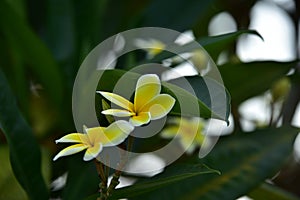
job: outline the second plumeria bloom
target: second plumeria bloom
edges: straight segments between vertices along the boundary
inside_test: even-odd
[[[84,161],[88,161],[93,159],[97,157],[100,152],[102,151],[103,147],[115,146],[123,142],[134,129],[132,125],[128,122],[123,120],[118,121],[111,124],[107,127],[100,127],[88,128],[84,127],[84,133],[72,133],[65,136],[56,141],[56,143],[77,143],[66,148],[61,151],[54,157],[54,161],[61,157],[74,154],[84,150],[86,150],[84,157]]]
[[[166,48],[166,44],[165,44],[161,41],[151,38],[153,39],[136,39],[135,41],[135,45],[139,48],[146,49],[144,50],[148,53],[147,54],[148,59],[150,59],[161,53]]]
[[[100,91],[97,93],[99,93],[108,100],[122,108],[123,109],[109,109],[102,111],[102,114],[108,115],[112,115],[118,117],[130,117],[130,123],[136,126],[140,126],[148,123],[152,120],[160,119],[168,114],[171,110],[175,103],[175,99],[171,96],[167,94],[160,94],[161,90],[161,84],[160,80],[158,76],[154,74],[148,74],[140,77],[137,82],[136,86],[134,99],[134,103],[131,102],[119,95],[112,93]]]
[[[205,135],[203,134],[204,130],[204,123],[201,119],[196,117],[194,118],[181,118],[177,117],[179,118],[173,118],[169,121],[170,125],[164,129],[162,130],[161,135],[162,137],[167,139],[171,139],[175,137],[179,139],[180,144],[182,147],[186,152],[188,154],[192,153],[195,149],[197,147],[198,147],[202,146],[204,141]]]

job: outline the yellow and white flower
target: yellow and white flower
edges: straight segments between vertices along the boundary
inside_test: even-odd
[[[56,143],[77,143],[66,148],[59,152],[53,159],[54,161],[61,157],[77,153],[81,151],[86,150],[83,160],[86,161],[92,160],[92,159],[97,157],[100,152],[102,151],[103,147],[115,146],[123,142],[133,130],[134,128],[129,122],[122,120],[117,121],[111,124],[107,127],[100,127],[88,128],[84,127],[84,133],[72,133],[65,136],[56,141]]]
[[[203,121],[199,118],[185,118],[175,117],[177,118],[172,118],[172,120],[170,120],[170,125],[163,129],[161,133],[162,138],[171,139],[175,137],[179,140],[180,144],[185,151],[189,154],[193,152],[194,151],[196,147],[200,147],[203,143],[205,138],[205,135],[203,135],[204,125]]]
[[[134,103],[132,103],[123,97],[116,94],[102,91],[98,91],[103,97],[122,108],[123,109],[109,109],[102,111],[102,114],[108,115],[112,115],[118,117],[130,117],[129,122],[135,126],[140,126],[148,123],[152,120],[159,119],[167,115],[175,104],[175,99],[171,96],[167,94],[160,94],[161,90],[161,85],[160,80],[158,76],[154,74],[148,74],[140,77],[137,82],[134,99]]]
[[[135,46],[137,46],[139,48],[145,49],[145,50],[147,53],[147,58],[150,59],[152,58],[163,51],[166,47],[166,44],[158,40],[154,39],[147,39],[149,40],[141,39],[136,39],[135,42]]]

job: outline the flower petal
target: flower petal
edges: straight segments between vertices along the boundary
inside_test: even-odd
[[[105,128],[103,127],[92,127],[94,128],[89,128],[85,131],[87,131],[87,134],[89,141],[90,146],[94,146],[95,144],[103,142],[101,140],[101,135],[104,135],[104,132]]]
[[[131,124],[135,126],[139,126],[149,123],[151,118],[151,114],[148,112],[142,112],[140,113],[136,116],[131,117],[129,121],[130,121]]]
[[[191,138],[180,138],[180,143],[182,147],[185,151],[187,154],[191,154],[195,149],[197,146],[193,141]]]
[[[101,139],[103,146],[112,146],[117,145],[123,142],[133,130],[135,128],[128,122],[123,120],[119,120],[111,124],[105,129],[105,133]]]
[[[107,115],[111,115],[119,117],[128,117],[133,115],[135,114],[131,112],[126,110],[116,109],[106,109],[108,110],[104,110],[100,113]]]
[[[150,112],[151,114],[151,120],[159,119],[167,115],[175,104],[175,99],[171,96],[167,94],[160,94],[151,100],[149,103],[142,107],[141,111],[144,112]]]
[[[205,137],[205,135],[201,134],[203,133],[198,132],[195,137],[194,142],[195,140],[195,144],[196,142],[199,146],[203,144]]]
[[[146,50],[148,54],[147,56],[149,59],[154,57],[154,56],[158,54],[165,49],[166,45],[162,42],[158,40],[154,39],[147,40],[141,39],[136,39],[135,42],[134,42],[137,47],[145,49],[145,52]]]
[[[175,125],[176,126],[170,126],[166,128],[163,129],[160,134],[161,134],[162,137],[167,139],[174,138],[177,134],[179,127]]]
[[[97,91],[97,93],[99,93],[108,100],[117,105],[127,110],[132,111],[133,111],[133,104],[129,101],[123,97],[119,95],[112,93],[100,91]]]
[[[103,147],[101,144],[102,143],[98,143],[94,144],[94,146],[87,149],[84,155],[83,160],[85,161],[89,161],[97,157],[98,154],[102,151]]]
[[[88,148],[90,146],[83,144],[76,144],[71,146],[70,146],[64,149],[57,154],[53,159],[53,161],[57,160],[60,156],[61,157],[74,154],[79,152],[83,150]]]
[[[137,82],[134,100],[135,111],[138,112],[140,111],[140,108],[146,104],[152,99],[160,93],[161,89],[161,84],[158,76],[154,74],[148,74],[140,77]]]
[[[54,142],[58,143],[77,143],[88,144],[88,139],[86,134],[78,133],[73,133],[66,135],[59,139]]]
[[[185,121],[189,122],[183,118],[179,117],[171,117],[168,119],[168,123],[170,124],[179,125],[181,122],[183,125],[184,121]]]

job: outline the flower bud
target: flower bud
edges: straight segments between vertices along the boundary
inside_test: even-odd
[[[103,110],[107,110],[111,108],[109,104],[103,99],[102,100],[102,108]],[[107,120],[110,124],[114,122],[115,120],[113,116],[109,115],[105,115],[105,116]]]
[[[272,101],[275,102],[285,98],[288,94],[290,90],[291,85],[290,81],[287,77],[283,77],[274,83],[271,88]]]
[[[197,49],[193,51],[192,50],[192,55],[190,59],[193,64],[195,68],[201,72],[207,69],[208,63],[208,58],[205,52],[203,52],[205,51],[201,49]]]

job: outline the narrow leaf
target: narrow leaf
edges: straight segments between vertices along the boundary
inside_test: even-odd
[[[183,79],[186,79],[192,88],[193,92],[197,97],[200,100],[208,107],[212,109],[213,113],[214,113],[218,114],[219,118],[225,119],[225,121],[227,120],[230,114],[230,109],[231,99],[230,95],[227,89],[222,85],[216,81],[208,77],[194,76],[186,76],[188,77],[179,78],[171,80],[170,79],[170,83],[179,82]]]
[[[62,199],[67,200],[75,200],[73,199],[80,200],[84,199],[88,196],[96,192],[99,187],[98,186],[101,180],[98,176],[95,166],[93,162],[87,162],[83,161],[83,153],[67,158],[66,156],[65,160],[60,160],[60,162],[68,161],[65,163],[68,167],[68,176],[66,185],[62,193]]]
[[[246,195],[249,196],[250,198],[257,199],[267,199],[286,200],[299,200],[300,198],[282,189],[277,186],[268,183],[264,183],[252,191],[248,194]]]
[[[0,97],[0,104],[3,106],[0,106],[0,126],[7,140],[9,146],[11,163],[14,172],[17,179],[26,192],[30,199],[34,199],[38,200],[43,199],[48,199],[48,193],[47,188],[41,174],[41,155],[40,150],[36,141],[34,137],[31,129],[26,122],[22,116],[16,104],[15,99],[7,83],[6,79],[0,70],[0,88],[1,92]]]
[[[171,114],[176,115],[194,116],[198,116],[200,111],[200,116],[204,118],[209,118],[213,117],[219,119],[227,120],[224,115],[223,117],[211,111],[209,105],[204,104],[207,103],[207,97],[199,94],[198,98],[189,92],[182,88],[174,84],[166,82],[162,82],[162,93],[166,93],[171,95],[176,98],[175,104],[172,110],[171,109]],[[128,72],[125,74],[125,71],[119,70],[106,70],[103,74],[99,82],[98,90],[112,91],[116,92],[127,99],[131,97],[135,89],[136,82],[140,75],[136,73]],[[195,82],[194,86],[197,87],[197,91],[202,91],[206,94],[209,93],[205,84],[198,84]],[[131,96],[127,97],[126,91],[132,92]],[[194,103],[198,104],[199,111],[198,113],[197,108]],[[120,79],[123,75],[126,75],[124,80]],[[224,107],[229,108],[229,104],[226,105],[226,101]],[[118,87],[115,87],[117,83]],[[121,87],[118,89],[115,88]],[[204,99],[197,99],[202,98]]]
[[[220,171],[222,175],[210,174],[199,177],[194,177],[176,182],[146,193],[139,195],[139,184],[145,184],[137,182],[136,185],[127,187],[116,191],[116,196],[125,198],[132,197],[131,199],[142,199],[146,200],[155,199],[173,199],[171,200],[188,199],[219,200],[219,199],[228,200],[236,199],[241,196],[245,195],[251,191],[259,184],[266,179],[274,176],[292,151],[294,140],[300,130],[289,127],[283,127],[281,128],[274,128],[258,130],[250,133],[242,133],[231,136],[226,136],[219,142],[208,156],[200,160],[197,156],[185,161],[187,167],[191,163],[200,165],[204,163]],[[163,173],[158,175],[157,178],[170,175],[171,167],[166,169]],[[129,190],[130,187],[138,190]],[[159,184],[158,180],[155,184]]]
[[[216,174],[220,175],[220,172],[216,170],[210,168],[205,165],[201,165],[197,164],[195,165],[177,166],[176,170],[175,171],[174,170],[172,175],[168,176],[159,176],[148,179],[147,179],[132,186],[128,186],[123,188],[118,189],[112,193],[111,199],[129,198],[142,195],[146,193],[152,192],[160,188],[165,187],[174,183],[180,182],[184,180],[191,179],[189,178],[196,177],[201,178],[202,175],[209,174]],[[98,196],[94,195],[90,197],[86,200],[91,200],[96,198]]]
[[[269,89],[273,82],[282,77],[286,75],[289,70],[296,65],[297,62],[285,62],[263,61],[255,61],[257,62],[243,63],[228,63],[221,66],[219,68],[225,85],[231,93],[232,99],[235,103],[239,103],[249,98],[260,94],[264,92]]]
[[[28,198],[25,192],[16,179],[12,170],[9,159],[9,150],[8,145],[1,145],[0,148],[1,172],[0,170],[0,199],[17,200],[24,199],[22,200],[27,200]]]
[[[201,161],[213,167],[217,167],[222,173],[220,177],[212,176],[206,177],[199,181],[196,187],[182,195],[182,199],[222,199],[227,200],[235,199],[249,192],[258,184],[264,180],[273,176],[278,171],[293,149],[293,143],[299,131],[300,130],[289,127],[284,127],[280,128],[274,128],[259,130],[249,133],[237,135],[225,138],[220,142],[209,156]]]
[[[253,30],[241,30],[235,32],[214,36],[199,38],[201,39],[197,40],[200,44],[208,53],[210,57],[214,60],[216,60],[221,52],[225,50],[233,44],[241,35],[246,34],[255,35],[261,38],[262,38],[260,34],[257,32]],[[197,46],[193,43],[188,43],[180,47],[180,51],[177,53],[182,53],[191,52],[200,47],[198,46]],[[159,54],[152,59],[151,58],[151,62],[159,62],[172,56],[174,56],[172,53],[168,52],[164,52],[160,54]]]
[[[257,36],[263,40],[263,38],[257,31],[253,30],[241,30],[234,32],[220,35],[202,38],[200,38],[199,42],[214,60],[216,60],[221,52],[225,50],[233,44],[240,36],[244,34],[253,35]]]
[[[1,15],[0,20],[0,31],[5,33],[3,35],[9,35],[15,40],[15,44],[19,45],[18,47],[24,57],[25,61],[43,85],[45,89],[49,94],[49,96],[55,103],[59,105],[62,101],[63,90],[62,79],[60,71],[51,54],[47,48],[42,42],[34,33],[29,27],[27,23],[16,13],[6,1],[0,1],[0,11]]]

